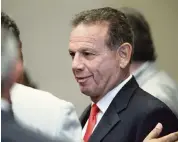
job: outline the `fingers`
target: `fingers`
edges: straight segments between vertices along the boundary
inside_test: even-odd
[[[149,133],[145,139],[146,140],[151,140],[149,139],[157,138],[160,134],[163,128],[162,124],[160,123],[158,123],[154,129]],[[169,137],[168,136],[168,138],[169,138]]]
[[[172,133],[161,138],[159,138],[159,141],[162,142],[178,142],[178,132],[174,132],[176,133]]]

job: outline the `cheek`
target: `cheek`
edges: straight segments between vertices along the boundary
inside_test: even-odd
[[[72,67],[72,72],[75,78],[75,71]]]
[[[101,63],[100,63],[96,69],[96,73],[95,71],[94,77],[98,84],[100,83],[103,84],[107,83],[107,82],[114,74],[118,74],[116,73],[120,70],[118,70],[118,65],[114,62],[116,61],[105,61]]]
[[[107,74],[109,70],[106,68],[110,67],[107,65],[107,67],[105,62],[102,62],[98,64],[96,68],[95,66],[95,71],[94,69],[93,74],[94,80],[97,85],[100,85],[106,82],[107,78]]]

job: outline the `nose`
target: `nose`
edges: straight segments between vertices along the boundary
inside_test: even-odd
[[[73,59],[72,64],[72,70],[75,71],[80,71],[84,70],[84,64],[82,60],[82,59],[78,53],[76,53]]]

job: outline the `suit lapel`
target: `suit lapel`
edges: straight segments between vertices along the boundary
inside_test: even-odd
[[[91,105],[89,105],[84,111],[80,117],[79,119],[81,124],[82,128],[86,125],[85,124],[87,121],[89,117],[91,108]]]
[[[132,96],[134,93],[134,92],[138,87],[138,85],[134,77],[132,77],[130,81],[118,92],[116,96],[113,100],[105,113],[97,126],[94,131],[89,140],[89,142],[97,142],[102,140],[109,132],[115,125],[119,123],[121,119],[119,117],[119,113],[120,113],[125,109],[126,109]]]
[[[98,142],[102,140],[105,135],[109,132],[112,127],[120,121],[120,119],[114,107],[112,106],[110,106],[107,111],[104,115],[99,123],[95,129],[89,140],[89,142]]]

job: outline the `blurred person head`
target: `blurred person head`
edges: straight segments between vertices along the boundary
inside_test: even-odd
[[[133,44],[134,48],[134,51],[132,59],[132,63],[143,63],[148,61],[151,62],[155,62],[156,60],[156,55],[155,46],[152,38],[151,31],[149,24],[145,18],[143,14],[141,14],[138,10],[131,8],[127,7],[123,7],[119,9],[127,16],[127,17],[134,33],[134,40]]]
[[[8,16],[5,12],[1,12],[1,25],[4,26],[13,33],[16,38],[18,42],[18,46],[17,46],[19,58],[21,61],[22,63],[23,61],[22,47],[22,43],[20,37],[20,31],[17,25],[13,19]],[[34,88],[36,88],[36,85],[33,84],[29,77],[29,75],[27,75],[27,71],[24,70],[17,80],[15,81],[18,83]]]
[[[18,41],[18,49],[19,55],[21,60],[23,61],[22,46],[22,44],[20,38],[20,31],[17,25],[13,19],[8,16],[5,12],[1,12],[1,25],[7,27],[7,29],[11,31],[14,35],[14,37],[15,35]]]
[[[129,68],[131,59],[132,51],[133,34],[131,28],[125,15],[121,12],[115,9],[108,7],[103,8],[95,9],[80,12],[80,13],[76,15],[72,22],[72,26],[73,28],[70,35],[69,52],[72,58],[72,70],[76,80],[80,87],[81,92],[86,95],[91,97],[92,101],[97,102],[108,92],[129,76]]]
[[[22,62],[19,60],[17,46],[18,48],[18,40],[12,31],[8,30],[8,27],[1,25],[1,97],[5,99],[10,101],[10,97],[9,92],[12,86],[15,82],[17,78],[18,78],[22,71]]]

